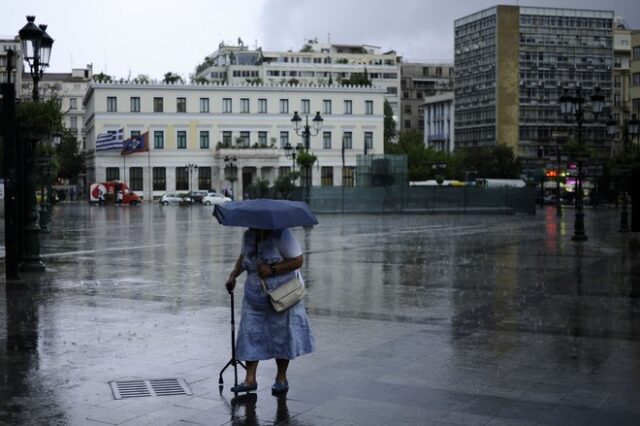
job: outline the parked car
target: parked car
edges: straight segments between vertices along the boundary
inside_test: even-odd
[[[216,192],[209,192],[202,200],[203,204],[208,205],[209,205],[221,204],[232,200],[230,198]]]
[[[176,204],[181,205],[188,205],[193,203],[193,201],[187,194],[173,193],[164,193],[158,202],[162,205]]]
[[[203,198],[209,193],[209,191],[203,190],[197,190],[189,192],[189,196],[193,201],[195,203],[202,203]]]

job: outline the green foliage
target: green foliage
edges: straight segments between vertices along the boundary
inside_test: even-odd
[[[294,78],[291,78],[287,80],[286,83],[287,84],[291,86],[297,86],[301,83],[300,82],[298,79]]]
[[[341,82],[343,85],[362,86],[371,86],[372,84],[368,77],[366,70],[362,73],[352,73],[349,79],[342,79]]]
[[[93,76],[93,80],[94,82],[103,83],[110,83],[114,80],[112,76],[108,75],[103,72],[99,72],[101,73],[95,74]]]
[[[213,59],[211,56],[206,56],[203,61],[203,62],[197,65],[195,69],[195,75],[196,75],[208,68],[214,64]]]
[[[263,79],[259,77],[257,77],[252,79],[250,78],[246,79],[247,83],[251,84],[252,85],[263,85]]]
[[[408,159],[408,176],[410,181],[419,181],[431,179],[435,177],[433,168],[433,164],[440,163],[448,163],[449,161],[447,154],[435,151],[425,147],[422,135],[418,132],[414,130],[400,132],[397,143],[389,142],[385,144],[385,153],[399,155],[406,154]],[[438,171],[439,174],[447,173],[448,167],[447,169]]]
[[[249,187],[249,192],[253,197],[260,198],[264,198],[268,196],[269,192],[269,181],[265,179],[259,179]]]
[[[317,160],[317,156],[311,153],[302,151],[303,152],[299,152],[296,158],[296,163],[304,167],[311,167]]]
[[[301,52],[311,52],[312,50],[312,46],[309,44],[305,44],[300,51]]]
[[[393,117],[393,111],[390,105],[385,98],[384,105],[384,141],[385,145],[392,141],[395,138],[397,133],[396,129],[396,125],[395,121]]]
[[[515,158],[514,154],[511,148],[505,145],[489,146],[457,149],[452,159],[451,174],[454,178],[463,179],[465,171],[473,170],[477,172],[477,177],[488,178],[518,178],[521,172],[521,165],[519,159]]]
[[[61,178],[67,179],[71,182],[77,182],[79,173],[85,173],[85,154],[79,150],[78,142],[75,135],[66,129],[62,134],[61,143],[56,149],[56,158],[57,156],[59,166],[57,175]]]
[[[166,74],[165,72],[163,79],[163,83],[168,84],[182,83],[183,85],[184,81],[183,77],[176,73],[171,72],[167,72]]]
[[[144,74],[140,74],[132,80],[132,83],[137,84],[147,84],[150,82],[150,78],[148,75]]]
[[[295,182],[299,177],[299,172],[292,172],[279,177],[275,182],[274,185],[276,196],[279,194],[281,198],[286,199],[288,198],[295,188]]]
[[[18,125],[24,129],[47,134],[62,128],[62,114],[60,110],[60,102],[56,99],[50,99],[45,101],[35,102],[28,101],[19,103],[16,107],[16,121]]]

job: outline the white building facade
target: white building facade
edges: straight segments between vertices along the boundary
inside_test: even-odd
[[[426,146],[440,152],[452,153],[455,149],[454,114],[454,92],[450,92],[425,98],[423,107],[424,111],[424,142]]]
[[[203,190],[230,188],[241,198],[249,186],[259,180],[267,180],[271,185],[280,176],[295,167],[292,159],[286,158],[284,146],[288,143],[294,146],[305,141],[294,131],[291,120],[296,110],[305,124],[307,116],[311,127],[314,116],[319,110],[324,121],[320,132],[310,137],[310,151],[319,158],[312,168],[312,186],[355,185],[356,155],[366,153],[383,154],[384,116],[383,112],[385,89],[365,87],[254,85],[177,85],[92,83],[84,100],[84,128],[87,144],[87,183],[115,180],[125,181],[131,189],[149,199],[170,191]],[[96,135],[124,129],[124,139],[148,132],[149,151],[122,156],[120,150],[95,152]],[[225,179],[225,158],[236,158],[237,182],[233,183]],[[189,177],[188,164],[199,166]]]
[[[374,86],[381,87],[386,90],[385,96],[391,107],[396,118],[400,118],[400,60],[395,51],[383,52],[379,46],[326,43],[320,43],[315,40],[309,40],[300,51],[263,51],[260,47],[254,50],[250,49],[240,41],[236,47],[221,43],[218,48],[208,59],[208,63],[199,67],[196,79],[212,82],[238,84],[259,79],[268,84],[286,84],[293,79],[303,84],[336,85],[343,79],[349,79],[354,74],[365,74]],[[397,125],[400,129],[402,124],[399,120]]]

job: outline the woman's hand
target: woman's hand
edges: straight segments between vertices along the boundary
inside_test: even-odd
[[[270,264],[265,263],[261,263],[258,267],[258,273],[259,277],[263,279],[272,276],[272,268]]]
[[[225,284],[225,286],[229,294],[233,293],[236,283],[236,281],[235,277],[230,276]]]

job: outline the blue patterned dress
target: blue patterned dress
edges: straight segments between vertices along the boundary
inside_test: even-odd
[[[314,338],[305,309],[304,302],[300,302],[285,312],[278,313],[272,308],[262,287],[257,271],[258,264],[278,262],[286,258],[293,258],[303,254],[300,246],[292,232],[287,229],[272,232],[267,239],[256,245],[256,233],[252,230],[248,230],[244,233],[242,251],[243,267],[247,274],[244,289],[244,296],[236,347],[236,353],[238,360],[253,361],[272,359],[291,359],[312,352],[315,346]],[[268,288],[272,289],[292,278],[298,271],[291,272],[264,279]],[[260,261],[256,261],[256,247]]]

